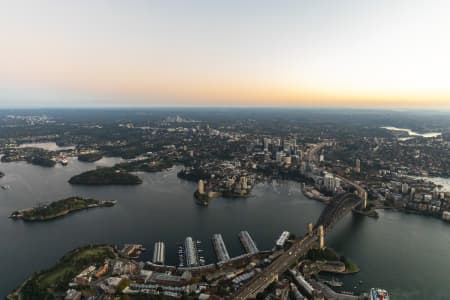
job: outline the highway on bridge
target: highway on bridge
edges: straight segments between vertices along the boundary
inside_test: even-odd
[[[301,240],[296,242],[286,251],[252,280],[239,290],[239,293],[233,299],[247,299],[256,297],[256,294],[263,290],[278,276],[286,271],[289,267],[291,265],[295,263],[299,257],[304,256],[307,252],[314,244],[318,237],[314,234],[313,236],[306,236]]]

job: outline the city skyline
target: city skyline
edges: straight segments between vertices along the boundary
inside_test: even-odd
[[[450,5],[444,1],[358,1],[346,0],[333,3],[325,1],[287,1],[282,4],[266,1],[213,3],[205,1],[194,1],[187,3],[169,3],[162,1],[134,1],[125,3],[120,1],[46,1],[5,1],[0,4],[0,32],[8,42],[3,44],[0,59],[0,108],[19,107],[186,106],[281,106],[382,108],[450,108],[450,87],[448,80],[450,42],[446,38],[446,30],[450,25],[446,15]]]

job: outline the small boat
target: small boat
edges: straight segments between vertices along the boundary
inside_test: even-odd
[[[11,187],[8,185],[1,185],[1,187],[3,190],[7,190]]]
[[[370,291],[370,300],[388,300],[390,299],[389,294],[386,290],[378,288],[372,288]]]
[[[70,163],[69,162],[65,156],[61,156],[60,160],[58,161],[62,164],[60,165],[66,166]]]

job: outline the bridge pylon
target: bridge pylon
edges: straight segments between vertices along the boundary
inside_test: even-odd
[[[366,209],[367,205],[367,200],[368,196],[367,191],[364,191],[361,196],[362,200],[362,205],[361,203],[362,209]]]
[[[320,225],[319,228],[319,247],[321,250],[325,248],[324,232],[324,228],[323,225]]]
[[[358,190],[360,191],[356,191],[353,193],[361,199],[361,202],[360,209],[366,209],[367,205],[367,201],[368,195],[366,190]]]

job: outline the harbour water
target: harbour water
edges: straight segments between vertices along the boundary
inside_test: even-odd
[[[392,131],[398,131],[405,132],[410,136],[415,137],[413,136],[418,136],[426,138],[432,138],[437,137],[442,135],[442,133],[438,132],[420,133],[419,133],[407,128],[400,128],[389,126],[384,126],[386,127],[381,127],[381,128]]]
[[[177,264],[177,244],[182,243],[187,235],[203,241],[207,263],[215,260],[211,238],[214,233],[221,233],[231,257],[244,253],[237,236],[240,230],[248,230],[260,249],[271,249],[282,231],[287,230],[298,235],[305,234],[307,222],[315,222],[322,210],[324,204],[305,198],[302,194],[298,182],[275,182],[271,184],[259,184],[252,192],[253,196],[245,199],[229,199],[217,198],[207,207],[198,206],[192,196],[196,184],[178,179],[176,174],[180,167],[161,173],[138,173],[145,183],[138,186],[119,186],[97,187],[72,186],[66,182],[71,176],[98,166],[113,165],[119,159],[105,158],[95,163],[83,163],[71,158],[67,167],[45,168],[24,163],[0,163],[0,168],[6,175],[0,182],[11,187],[7,190],[0,190],[0,234],[2,238],[0,245],[0,266],[9,272],[0,272],[0,297],[5,295],[35,271],[50,267],[66,252],[82,245],[93,243],[109,243],[113,244],[140,243],[150,250],[144,254],[143,260],[150,260],[154,242],[161,240],[166,243],[167,263]],[[382,210],[378,219],[350,215],[343,219],[327,238],[327,243],[338,251],[354,260],[361,268],[361,272],[355,275],[338,278],[344,282],[343,290],[354,291],[367,290],[373,286],[387,288],[392,294],[392,299],[448,299],[450,288],[448,284],[448,271],[450,267],[450,225],[437,219]],[[84,211],[56,220],[43,223],[29,223],[8,219],[9,214],[14,210],[34,206],[41,202],[52,201],[75,195],[96,198],[102,200],[118,200],[117,206]]]
[[[64,147],[59,146],[54,142],[44,142],[42,143],[30,143],[22,144],[18,147],[20,148],[24,148],[31,147],[39,148],[50,151],[55,151],[70,150],[75,148],[74,146],[70,146]]]

